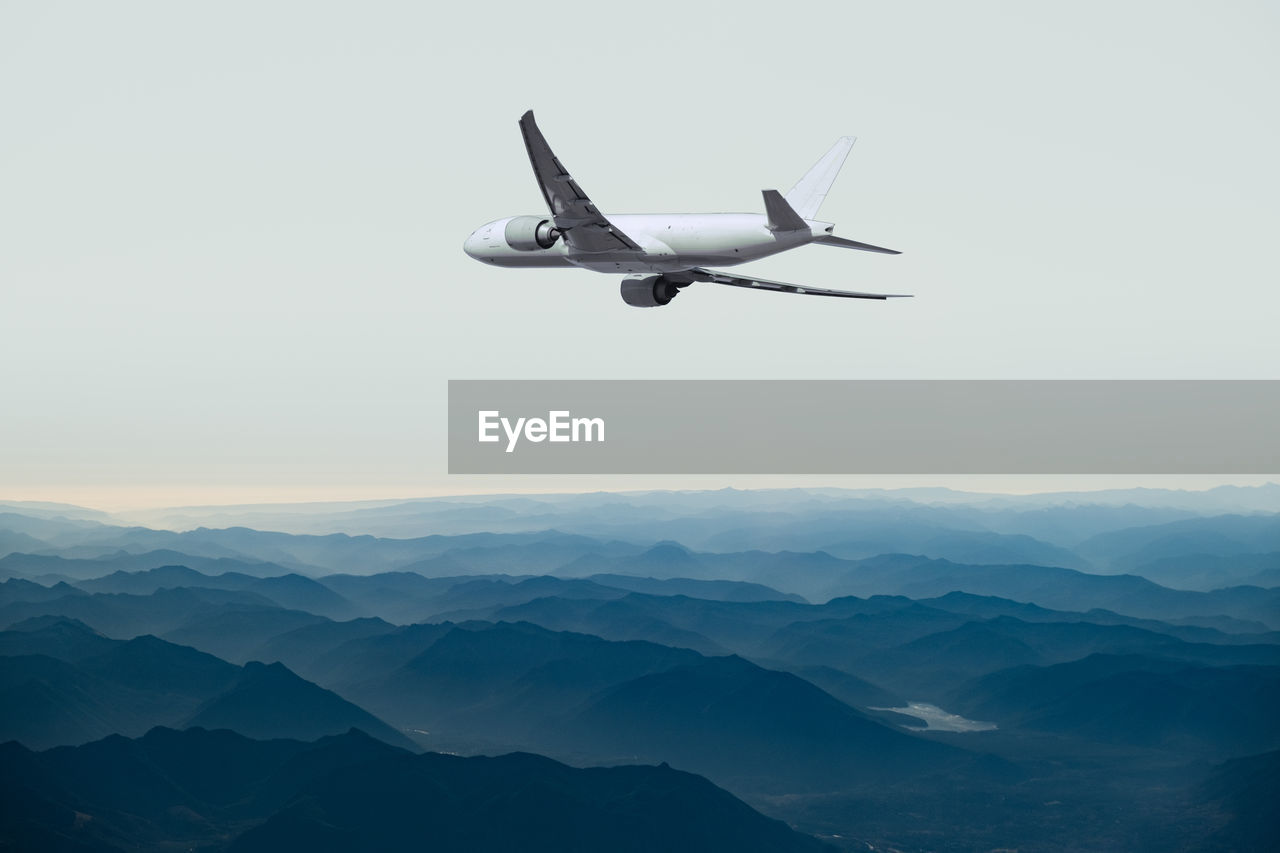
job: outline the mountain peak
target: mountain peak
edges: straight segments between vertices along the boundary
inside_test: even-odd
[[[356,728],[392,745],[416,751],[416,746],[406,737],[376,717],[332,692],[300,677],[283,664],[253,661],[244,665],[239,679],[229,690],[205,703],[186,723],[187,727],[228,728],[252,737],[263,738],[291,737],[308,740],[341,733]]]
[[[82,621],[73,617],[53,614],[31,617],[12,624],[6,630],[12,631],[31,632],[53,630],[59,630],[65,633],[81,633],[101,637],[102,634]]]
[[[690,562],[694,560],[694,556],[692,552],[680,543],[672,541],[662,541],[649,548],[641,557],[646,560],[661,560],[667,562]]]

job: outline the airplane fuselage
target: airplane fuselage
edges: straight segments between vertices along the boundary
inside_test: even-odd
[[[508,223],[517,217],[509,217],[486,224],[471,234],[464,243],[464,251],[472,258],[500,267],[579,267],[597,272],[630,274],[675,272],[706,266],[729,266],[756,260],[804,245],[832,232],[832,223],[804,220],[810,230],[774,231],[769,228],[766,215],[747,213],[711,213],[707,214],[623,214],[610,216],[610,222],[640,246],[640,251],[577,252],[560,239],[548,248],[518,249],[511,246],[506,236]]]

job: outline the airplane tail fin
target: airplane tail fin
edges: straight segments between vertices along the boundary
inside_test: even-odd
[[[841,137],[815,165],[786,193],[785,199],[802,219],[814,219],[830,188],[837,176],[857,137]]]

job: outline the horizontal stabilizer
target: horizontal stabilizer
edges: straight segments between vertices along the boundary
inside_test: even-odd
[[[877,253],[897,255],[900,251],[876,246],[828,234],[815,239],[814,243]]]
[[[784,231],[809,230],[809,226],[786,201],[777,190],[764,190],[763,195],[768,221],[768,229],[777,232]]]

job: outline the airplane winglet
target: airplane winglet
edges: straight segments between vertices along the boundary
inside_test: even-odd
[[[778,190],[762,190],[768,221],[768,227],[772,232],[785,231],[808,230],[809,226],[782,196]]]

